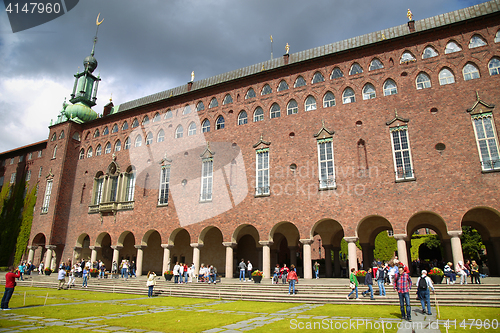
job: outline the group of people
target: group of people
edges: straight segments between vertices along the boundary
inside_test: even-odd
[[[242,282],[246,282],[246,281],[245,277],[248,276],[248,280],[251,281],[252,279],[253,266],[249,259],[247,263],[246,264],[244,259],[241,259],[241,260],[238,266],[239,270],[239,281]]]
[[[467,260],[465,264],[461,261],[458,262],[454,269],[452,262],[448,262],[444,267],[443,272],[444,270],[444,276],[448,278],[450,284],[455,284],[458,275],[460,279],[460,284],[467,284],[467,277],[470,276],[472,285],[474,283],[479,284],[481,283],[480,278],[479,266],[475,260]]]

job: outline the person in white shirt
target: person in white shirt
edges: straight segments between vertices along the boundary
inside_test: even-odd
[[[460,276],[460,284],[467,284],[467,275],[465,267],[462,261],[458,261],[458,263],[455,268],[456,273]]]
[[[249,260],[247,266],[248,274],[248,278],[251,282],[252,279],[252,277],[251,273],[252,275],[253,266]]]
[[[174,279],[174,283],[178,283],[179,281],[179,270],[180,266],[178,262],[175,263],[177,264],[175,264],[173,269]]]
[[[179,274],[180,278],[178,283],[181,284],[183,283],[184,268],[184,264],[182,262],[179,266]]]

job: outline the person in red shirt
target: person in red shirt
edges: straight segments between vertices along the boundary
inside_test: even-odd
[[[10,310],[8,306],[10,300],[14,291],[15,285],[15,279],[20,277],[20,275],[19,270],[14,270],[14,266],[10,266],[9,268],[9,272],[6,274],[5,279],[6,281],[5,290],[1,303],[1,309],[4,310]]]

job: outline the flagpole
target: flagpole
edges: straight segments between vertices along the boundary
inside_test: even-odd
[[[270,38],[271,42],[271,60],[273,60],[273,38],[271,34]]]

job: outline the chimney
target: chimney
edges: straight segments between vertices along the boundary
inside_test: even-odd
[[[413,20],[409,21],[408,22],[408,26],[409,30],[411,33],[415,32],[415,21]]]

